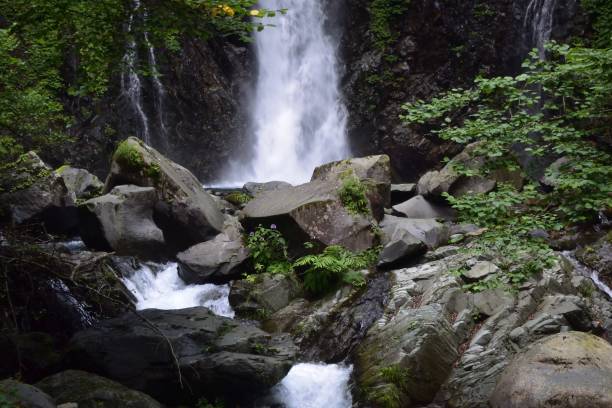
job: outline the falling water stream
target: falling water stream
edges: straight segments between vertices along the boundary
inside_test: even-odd
[[[147,10],[142,5],[140,0],[132,0],[132,11],[129,17],[127,27],[128,40],[126,46],[126,50],[123,59],[123,69],[121,77],[121,94],[125,97],[140,123],[140,137],[146,144],[151,144],[151,124],[143,103],[143,84],[138,71],[139,60],[138,51],[138,32],[135,28],[138,16],[146,22],[148,15]],[[154,107],[158,121],[159,133],[165,138],[167,131],[164,116],[164,104],[165,90],[159,78],[160,74],[157,62],[156,52],[148,33],[145,29],[142,34],[144,44],[147,50],[147,60],[155,94]]]
[[[288,13],[273,18],[274,27],[269,27],[256,34],[256,51],[259,70],[254,98],[251,104],[251,124],[253,132],[253,158],[248,164],[236,164],[231,168],[227,177],[219,184],[230,185],[240,185],[247,181],[264,181],[281,180],[296,184],[308,181],[314,168],[321,164],[347,157],[349,153],[346,136],[347,113],[340,94],[336,43],[333,38],[324,31],[325,15],[321,0],[262,0],[259,6],[271,9],[288,8]]]

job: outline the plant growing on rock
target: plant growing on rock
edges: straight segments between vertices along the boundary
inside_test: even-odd
[[[342,203],[349,213],[356,215],[362,214],[367,216],[370,212],[367,196],[366,198],[366,187],[354,174],[350,173],[342,176],[342,185],[339,190],[339,195]]]
[[[260,225],[246,237],[245,244],[250,251],[252,256],[256,273],[262,273],[283,274],[291,272],[293,269],[289,259],[287,242],[273,223],[270,228],[266,228]]]
[[[347,283],[359,287],[365,285],[365,278],[359,271],[369,268],[376,262],[378,255],[377,249],[371,249],[356,254],[339,245],[333,245],[326,248],[321,254],[311,255],[307,255],[296,260],[292,265],[296,268],[305,268],[304,275],[304,285],[307,290],[315,294],[320,294],[325,292],[332,288],[335,283],[342,282]]]

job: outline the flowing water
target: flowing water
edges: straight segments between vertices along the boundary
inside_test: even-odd
[[[229,286],[209,284],[199,285],[189,285],[184,283],[179,276],[176,263],[158,264],[146,263],[130,277],[123,278],[124,283],[137,299],[136,306],[138,310],[151,308],[167,310],[172,310],[200,306],[208,308],[217,315],[234,318],[234,313],[228,301]]]
[[[141,124],[141,131],[140,136],[143,141],[149,145],[150,139],[149,120],[143,106],[142,87],[142,83],[137,71],[138,56],[136,34],[134,29],[135,19],[140,10],[141,4],[140,0],[133,0],[133,8],[128,20],[127,30],[128,34],[128,39],[126,47],[126,51],[123,58],[123,69],[121,79],[121,93],[126,98]]]
[[[570,251],[564,251],[563,256],[571,263],[574,268],[584,276],[591,279],[595,285],[600,291],[604,293],[612,300],[612,289],[605,283],[600,279],[598,272],[588,267],[580,262],[575,256],[574,252]]]
[[[294,366],[283,380],[272,389],[271,403],[280,405],[286,408],[350,408],[352,404],[352,399],[349,389],[349,383],[352,370],[352,366],[316,364],[312,363],[302,363]]]
[[[320,164],[348,157],[349,151],[346,135],[347,112],[340,94],[336,42],[323,30],[326,17],[321,0],[262,0],[259,6],[271,9],[288,8],[286,15],[278,15],[271,22],[275,27],[269,27],[256,34],[256,51],[259,71],[255,93],[251,108],[251,123],[254,134],[254,148],[252,161],[245,165],[235,164],[221,185],[240,185],[247,181],[264,181],[281,180],[296,184],[308,181],[314,168]]]

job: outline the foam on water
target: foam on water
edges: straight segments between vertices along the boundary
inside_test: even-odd
[[[206,307],[218,315],[234,318],[234,313],[228,301],[229,285],[216,285],[212,284],[196,285],[189,285],[184,283],[179,276],[176,263],[157,264],[153,263],[146,263],[130,277],[122,279],[124,283],[137,299],[136,306],[138,310],[154,308],[154,309],[171,310],[200,306]]]
[[[310,363],[302,363],[293,366],[288,374],[273,390],[273,397],[275,401],[287,408],[350,408],[352,404],[352,399],[349,389],[349,382],[352,370],[352,366],[318,364]]]

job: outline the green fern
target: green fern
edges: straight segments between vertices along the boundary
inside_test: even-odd
[[[304,256],[295,261],[293,265],[296,268],[306,268],[304,274],[304,285],[307,290],[312,293],[319,294],[326,292],[336,284],[341,281],[357,286],[363,286],[365,283],[365,279],[359,271],[370,267],[377,259],[377,249],[372,249],[355,254],[343,247],[338,245],[333,245],[326,248],[321,254]]]

